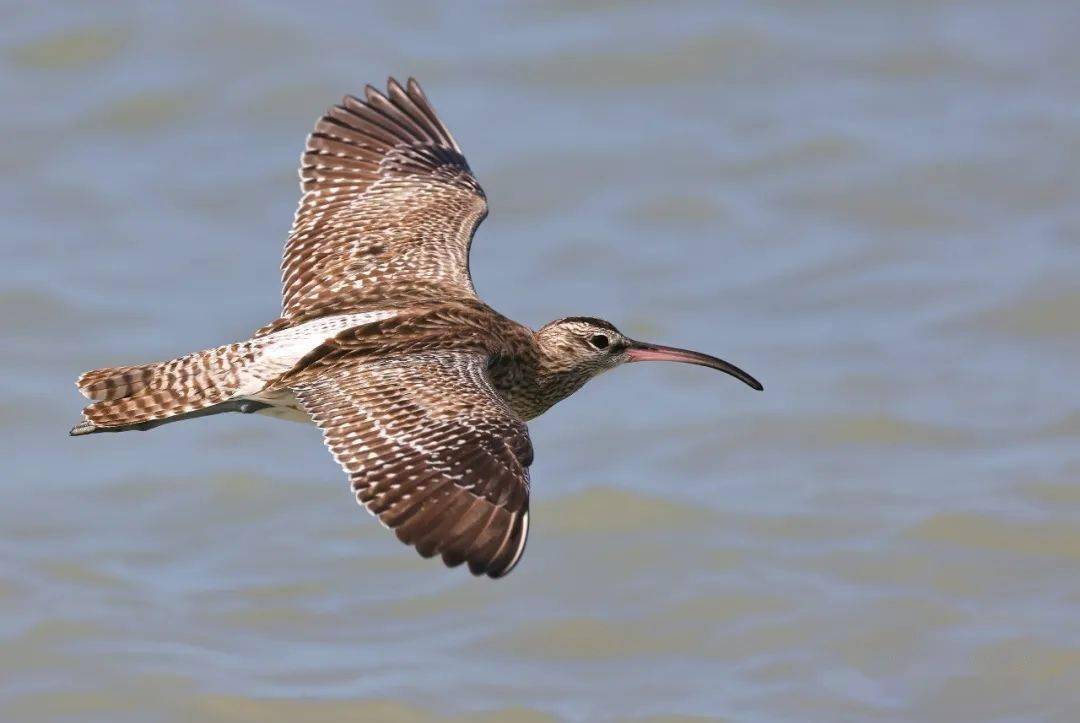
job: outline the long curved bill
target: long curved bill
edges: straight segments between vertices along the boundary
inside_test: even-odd
[[[728,374],[738,379],[754,389],[760,391],[764,389],[763,385],[749,374],[732,364],[716,357],[693,351],[642,342],[632,341],[627,349],[627,356],[629,362],[650,361],[668,361],[694,364],[718,370]]]

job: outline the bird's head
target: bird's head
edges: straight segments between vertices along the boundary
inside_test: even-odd
[[[671,361],[699,365],[725,372],[757,390],[762,390],[763,386],[750,375],[732,364],[716,357],[693,351],[638,341],[628,338],[609,322],[591,317],[569,317],[548,323],[535,334],[540,349],[543,372],[552,385],[551,393],[556,396],[550,403],[569,395],[594,376],[628,362],[651,361]]]

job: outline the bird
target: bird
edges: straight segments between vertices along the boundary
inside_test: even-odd
[[[384,92],[368,84],[361,97],[349,95],[319,118],[306,142],[299,169],[302,194],[285,246],[281,268],[283,305],[279,316],[248,339],[162,362],[111,367],[85,372],[75,384],[90,401],[71,436],[152,429],[171,422],[227,412],[252,413],[316,424],[331,454],[347,475],[356,501],[426,559],[438,555],[449,568],[465,564],[474,576],[502,577],[522,558],[529,530],[530,466],[535,456],[526,424],[603,372],[629,362],[681,361],[722,371],[761,391],[761,382],[733,364],[708,354],[633,340],[609,322],[588,316],[560,317],[535,331],[496,312],[476,295],[468,267],[473,234],[488,212],[486,197],[459,146],[414,78],[403,85],[391,77]]]

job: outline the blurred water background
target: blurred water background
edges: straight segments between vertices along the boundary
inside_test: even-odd
[[[0,12],[0,212],[3,218],[0,563],[0,719],[23,720],[743,721],[1077,720],[1080,695],[1080,7],[1065,2],[703,2],[329,3],[5,3]],[[84,369],[164,358],[246,337],[278,312],[278,258],[298,194],[295,167],[305,134],[325,106],[390,74],[419,77],[486,188],[492,213],[477,235],[472,266],[478,290],[499,311],[534,326],[571,313],[606,317],[633,336],[710,351],[740,364],[767,384],[763,395],[701,368],[646,364],[608,374],[534,423],[534,515],[528,554],[511,577],[493,583],[419,559],[358,508],[314,428],[231,414],[137,434],[68,439],[82,402],[71,383]]]

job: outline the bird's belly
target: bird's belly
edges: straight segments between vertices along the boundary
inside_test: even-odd
[[[283,420],[304,423],[313,423],[312,417],[301,408],[292,390],[283,390],[270,394],[263,394],[251,395],[246,398],[269,406],[258,409],[256,413]]]

